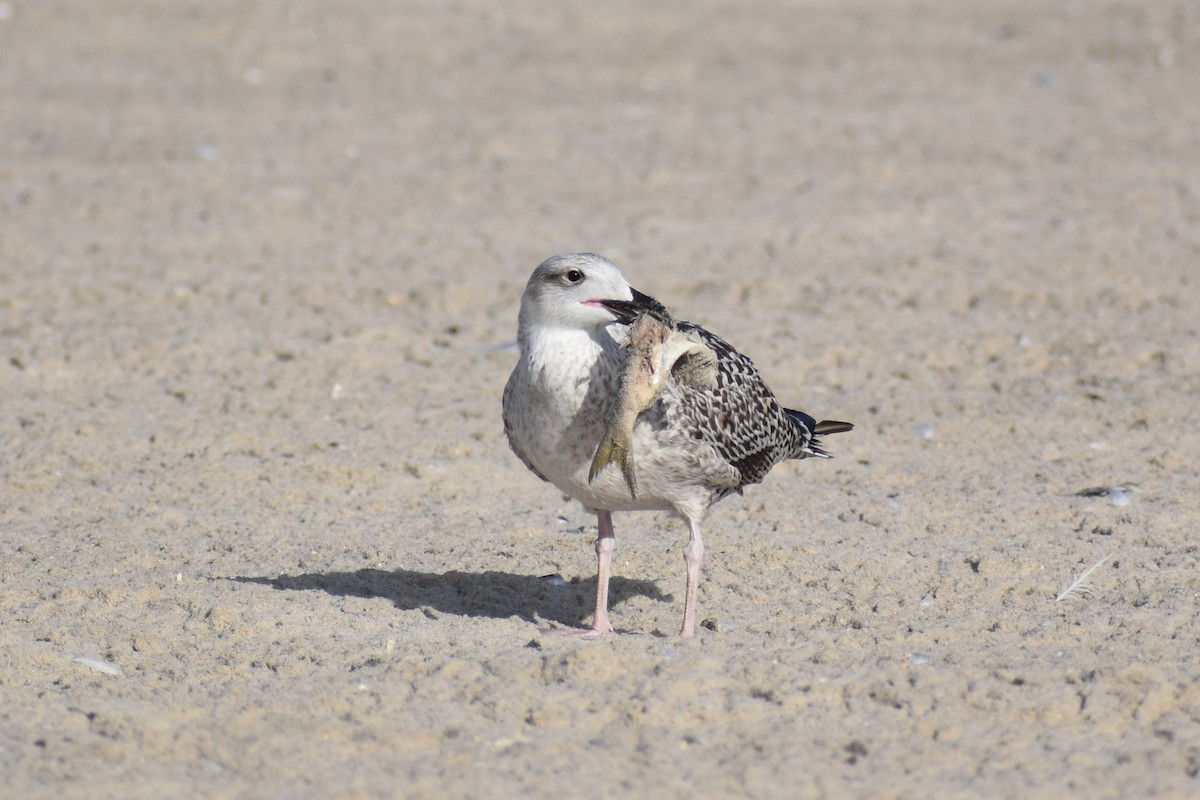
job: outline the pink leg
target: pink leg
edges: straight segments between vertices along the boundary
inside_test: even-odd
[[[704,551],[704,546],[698,521],[689,519],[690,533],[690,538],[684,549],[687,577],[685,600],[685,613],[680,635],[684,637],[692,637],[695,633],[695,625],[697,594],[700,572]]]
[[[587,639],[597,638],[612,633],[613,629],[608,614],[608,592],[613,553],[615,546],[615,535],[610,511],[598,511],[598,537],[595,544],[598,564],[596,605],[592,627],[584,630],[549,628],[540,629],[543,634],[577,637]]]

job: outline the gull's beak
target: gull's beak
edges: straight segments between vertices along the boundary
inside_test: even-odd
[[[631,322],[643,313],[649,313],[663,320],[671,319],[666,307],[650,296],[631,288],[633,299],[629,301],[605,299],[596,301],[616,316],[618,322],[627,323]]]

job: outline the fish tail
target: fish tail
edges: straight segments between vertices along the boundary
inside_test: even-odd
[[[601,441],[597,448],[590,467],[588,477],[589,484],[593,482],[596,477],[602,470],[606,466],[613,461],[616,444],[611,435],[606,435]]]
[[[637,485],[634,473],[632,461],[626,448],[620,447],[618,456],[617,457],[622,471],[633,499],[637,500]]]
[[[620,468],[634,499],[637,497],[637,487],[628,447],[618,442],[615,436],[608,434],[603,438],[598,446],[589,470],[588,481],[592,483],[605,466],[615,461]]]

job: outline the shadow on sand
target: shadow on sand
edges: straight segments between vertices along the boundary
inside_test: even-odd
[[[590,621],[595,601],[595,578],[565,582],[557,576],[533,576],[491,571],[477,573],[457,571],[438,573],[396,570],[361,569],[353,572],[311,573],[273,577],[237,576],[226,580],[265,585],[280,590],[300,591],[319,590],[337,596],[389,599],[399,609],[432,611],[463,616],[505,618],[515,615],[532,622],[552,622],[576,628]],[[671,601],[673,597],[660,591],[654,582],[613,577],[610,582],[610,607],[634,596],[643,596],[659,601]]]

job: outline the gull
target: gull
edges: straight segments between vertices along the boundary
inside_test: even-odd
[[[704,549],[701,526],[711,506],[749,484],[760,483],[772,467],[783,460],[830,456],[820,445],[818,436],[852,430],[851,423],[817,420],[803,412],[782,407],[750,361],[722,339],[699,326],[669,318],[660,302],[632,288],[615,264],[597,254],[575,253],[549,257],[534,270],[523,293],[518,319],[519,358],[503,393],[503,422],[510,447],[529,470],[597,514],[597,594],[592,626],[582,631],[544,628],[542,632],[596,638],[614,632],[608,613],[608,588],[615,542],[612,512],[655,510],[673,512],[689,525],[689,537],[685,546],[686,586],[681,636],[695,636],[697,592]],[[716,356],[715,381],[680,380],[669,374],[650,405],[635,416],[626,457],[637,473],[636,491],[628,471],[617,464],[593,471],[598,451],[622,405],[622,374],[630,354],[628,326],[643,313],[656,313],[673,326],[674,334],[699,342]]]

